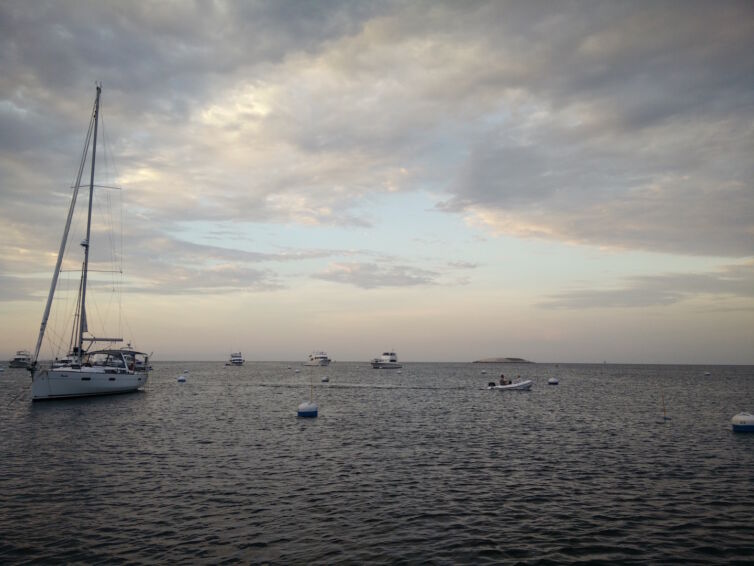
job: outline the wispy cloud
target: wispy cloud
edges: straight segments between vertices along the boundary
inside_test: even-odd
[[[754,261],[739,265],[733,265],[717,273],[687,273],[637,277],[628,278],[622,287],[610,289],[578,289],[554,295],[541,303],[541,307],[558,309],[621,308],[667,306],[698,296],[750,300],[754,298]]]
[[[403,265],[382,265],[374,263],[333,263],[324,271],[313,276],[323,280],[352,285],[365,289],[372,289],[382,287],[401,287],[436,284],[440,274],[432,271]]]

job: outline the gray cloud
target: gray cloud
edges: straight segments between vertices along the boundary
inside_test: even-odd
[[[436,284],[438,278],[440,274],[433,271],[401,265],[382,265],[374,263],[340,263],[331,265],[324,271],[313,276],[323,280],[348,284],[365,289],[371,289],[383,287],[399,287]]]
[[[745,54],[754,49],[754,11],[749,3],[727,3],[724,11],[715,5],[691,3],[680,14],[675,3],[617,5],[601,2],[588,17],[567,7],[531,23],[529,42],[539,45],[529,53],[520,52],[521,62],[533,75],[491,71],[503,93],[503,85],[521,90],[512,97],[499,96],[501,119],[470,137],[469,158],[458,170],[448,192],[453,196],[439,206],[447,211],[479,213],[499,232],[601,245],[679,253],[749,257],[754,251],[752,235],[754,212],[752,154],[754,138],[746,116],[754,110],[754,60]],[[536,33],[546,30],[552,35],[544,42],[535,43]],[[510,46],[504,39],[497,47],[505,54]]]
[[[459,269],[464,270],[475,269],[480,266],[476,263],[464,261],[453,261],[446,264],[453,269]]]
[[[191,249],[163,228],[179,221],[229,220],[371,227],[369,203],[374,194],[424,189],[437,195],[439,209],[477,219],[499,233],[622,248],[739,257],[753,255],[754,105],[754,10],[750,2],[586,2],[364,3],[234,2],[92,3],[69,0],[62,2],[5,2],[0,5],[0,246],[16,274],[40,263],[40,250],[54,250],[62,228],[62,210],[85,130],[95,78],[104,82],[105,129],[118,162],[115,182],[127,185],[132,214],[144,216],[138,252],[146,277],[176,276],[196,253],[202,269],[238,253],[210,247]],[[240,253],[239,271],[215,269],[204,283],[212,288],[243,286],[274,288],[279,282],[273,272],[248,266],[280,258]],[[397,269],[370,273],[378,281],[426,284],[436,276]],[[367,285],[371,267],[350,277],[356,284]],[[344,273],[327,273],[331,280],[349,279]]]
[[[544,301],[540,306],[547,308],[564,309],[649,307],[654,306],[667,306],[697,296],[717,297],[719,299],[754,299],[754,261],[738,265],[732,265],[717,273],[692,273],[637,277],[627,279],[625,287],[613,289],[579,289],[555,295]]]
[[[0,302],[21,301],[25,301],[37,299],[39,295],[35,295],[35,290],[39,291],[44,288],[45,284],[49,288],[50,281],[42,278],[28,278],[0,275]]]

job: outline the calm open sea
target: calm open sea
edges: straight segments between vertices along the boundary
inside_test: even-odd
[[[402,372],[372,369],[368,364],[336,362],[326,369],[286,363],[249,363],[240,369],[217,363],[156,363],[146,392],[101,398],[31,403],[27,371],[6,369],[0,376],[0,403],[0,563],[36,562],[125,563],[499,563],[752,563],[754,559],[754,434],[731,433],[730,418],[744,409],[754,413],[754,367],[614,365],[553,365],[405,364]],[[484,390],[501,372],[535,379],[531,392]],[[321,415],[315,419],[296,418],[297,405],[309,397],[311,382]],[[663,393],[671,421],[658,425]],[[183,370],[189,370],[187,383],[176,383]],[[560,386],[546,385],[550,376],[560,377]]]

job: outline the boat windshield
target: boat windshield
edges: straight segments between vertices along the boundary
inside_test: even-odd
[[[103,350],[91,352],[85,355],[84,362],[84,366],[102,367],[126,368],[132,371],[144,371],[150,368],[148,367],[149,360],[148,355],[141,352],[125,349],[120,350]]]
[[[84,365],[88,365],[94,367],[100,367],[98,366],[125,368],[126,366],[126,360],[121,352],[105,351],[99,351],[97,352],[90,353],[85,356]]]

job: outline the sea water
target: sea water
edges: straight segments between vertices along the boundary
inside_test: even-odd
[[[405,364],[402,370],[374,370],[366,363],[336,362],[325,368],[302,367],[300,363],[249,363],[242,367],[183,362],[156,363],[145,392],[108,397],[31,403],[28,372],[8,369],[0,375],[0,563],[37,562],[124,563],[521,563],[733,563],[754,561],[754,434],[733,434],[729,419],[742,410],[754,411],[754,368],[739,366]],[[485,386],[500,374],[535,380],[531,391],[488,391]],[[297,419],[297,406],[312,396],[320,407],[317,419]],[[558,386],[547,385],[549,376],[561,379]],[[662,420],[662,398],[670,421]],[[186,383],[176,382],[188,368]]]

